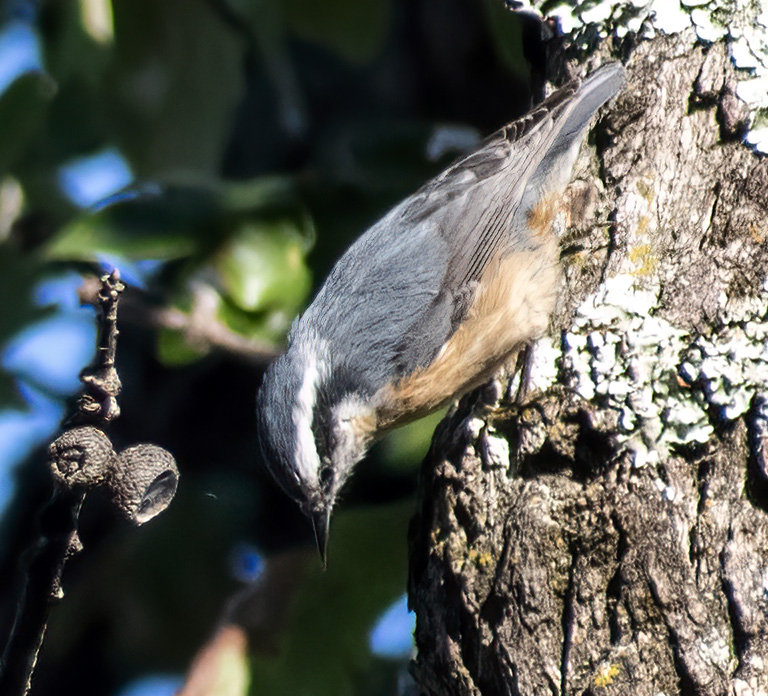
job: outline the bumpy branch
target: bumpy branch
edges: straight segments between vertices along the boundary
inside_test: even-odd
[[[82,372],[80,378],[85,387],[85,391],[78,400],[78,411],[74,419],[80,421],[110,423],[121,415],[117,399],[122,387],[115,365],[118,332],[117,325],[117,312],[119,300],[125,286],[120,279],[119,271],[115,269],[111,274],[102,277],[99,291],[96,298],[101,316],[99,328],[98,351],[95,364]]]
[[[54,484],[53,495],[39,515],[40,539],[22,558],[25,573],[17,604],[17,612],[0,664],[0,694],[14,696],[26,694],[29,690],[32,676],[45,633],[51,601],[63,597],[61,579],[66,560],[83,549],[77,532],[80,511],[88,491],[97,486],[106,486],[117,509],[134,524],[143,524],[166,508],[175,494],[179,473],[173,456],[162,448],[147,444],[134,445],[116,454],[109,438],[101,428],[115,420],[120,414],[118,399],[122,386],[115,365],[118,332],[117,325],[118,302],[125,287],[116,270],[102,277],[96,301],[100,310],[98,350],[95,363],[80,374],[85,391],[78,400],[78,409],[69,422],[76,426],[67,430],[49,446],[49,464]]]

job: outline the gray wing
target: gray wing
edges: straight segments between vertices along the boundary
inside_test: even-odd
[[[337,369],[348,368],[358,385],[364,375],[372,393],[397,374],[406,374],[431,362],[459,324],[488,261],[500,254],[534,248],[537,243],[527,231],[525,208],[540,198],[554,168],[573,165],[559,160],[570,153],[572,160],[588,121],[600,105],[615,95],[623,84],[623,70],[619,64],[610,64],[593,73],[583,84],[573,80],[528,114],[492,135],[479,150],[465,157],[397,206],[356,241],[337,263],[314,301],[294,330],[297,334],[309,327],[341,352],[332,357]]]

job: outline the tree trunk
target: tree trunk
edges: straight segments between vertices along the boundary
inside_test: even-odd
[[[573,203],[563,240],[561,298],[550,328],[554,339],[537,346],[538,364],[558,369],[556,381],[547,384],[539,367],[533,370],[539,386],[520,407],[506,400],[499,382],[464,399],[438,429],[422,472],[419,511],[411,526],[410,602],[417,615],[415,677],[425,694],[506,694],[739,695],[768,693],[768,430],[763,392],[768,390],[768,285],[768,167],[737,138],[744,124],[734,96],[734,71],[723,43],[695,47],[690,34],[639,43],[629,59],[627,88],[604,113],[582,153],[570,191]]]

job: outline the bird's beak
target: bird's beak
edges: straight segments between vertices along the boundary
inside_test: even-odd
[[[310,516],[312,523],[317,547],[324,568],[327,568],[327,545],[330,521],[331,507],[321,508],[311,511]]]

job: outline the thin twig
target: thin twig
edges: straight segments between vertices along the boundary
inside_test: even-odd
[[[80,378],[85,386],[85,392],[78,401],[78,413],[74,419],[78,422],[99,423],[103,425],[112,422],[121,414],[117,399],[122,387],[115,365],[118,332],[117,325],[117,310],[120,297],[126,287],[120,279],[120,272],[116,269],[101,279],[99,290],[94,302],[100,310],[99,343],[95,364],[81,372]]]
[[[9,696],[27,694],[45,634],[52,600],[61,598],[61,575],[67,558],[78,550],[77,521],[86,489],[64,489],[55,493],[40,515],[41,538],[25,554],[24,582],[18,599],[16,615],[0,664],[0,693]]]
[[[104,470],[114,456],[108,439],[102,432],[91,427],[83,427],[64,435],[51,445],[51,464],[55,482],[53,494],[39,516],[40,538],[24,553],[22,583],[16,605],[16,615],[0,661],[0,693],[4,696],[22,696],[28,693],[46,629],[52,601],[63,597],[61,579],[66,560],[82,549],[77,531],[80,511],[89,486],[104,479],[103,471],[93,476],[93,445],[99,456],[105,455],[96,465]],[[79,400],[76,420],[104,425],[118,416],[120,411],[117,401],[121,386],[114,364],[118,332],[116,324],[119,297],[124,287],[120,281],[119,272],[102,277],[98,300],[101,311],[99,329],[99,347],[95,364],[82,372],[80,378],[87,392]],[[93,478],[90,482],[84,472]]]

